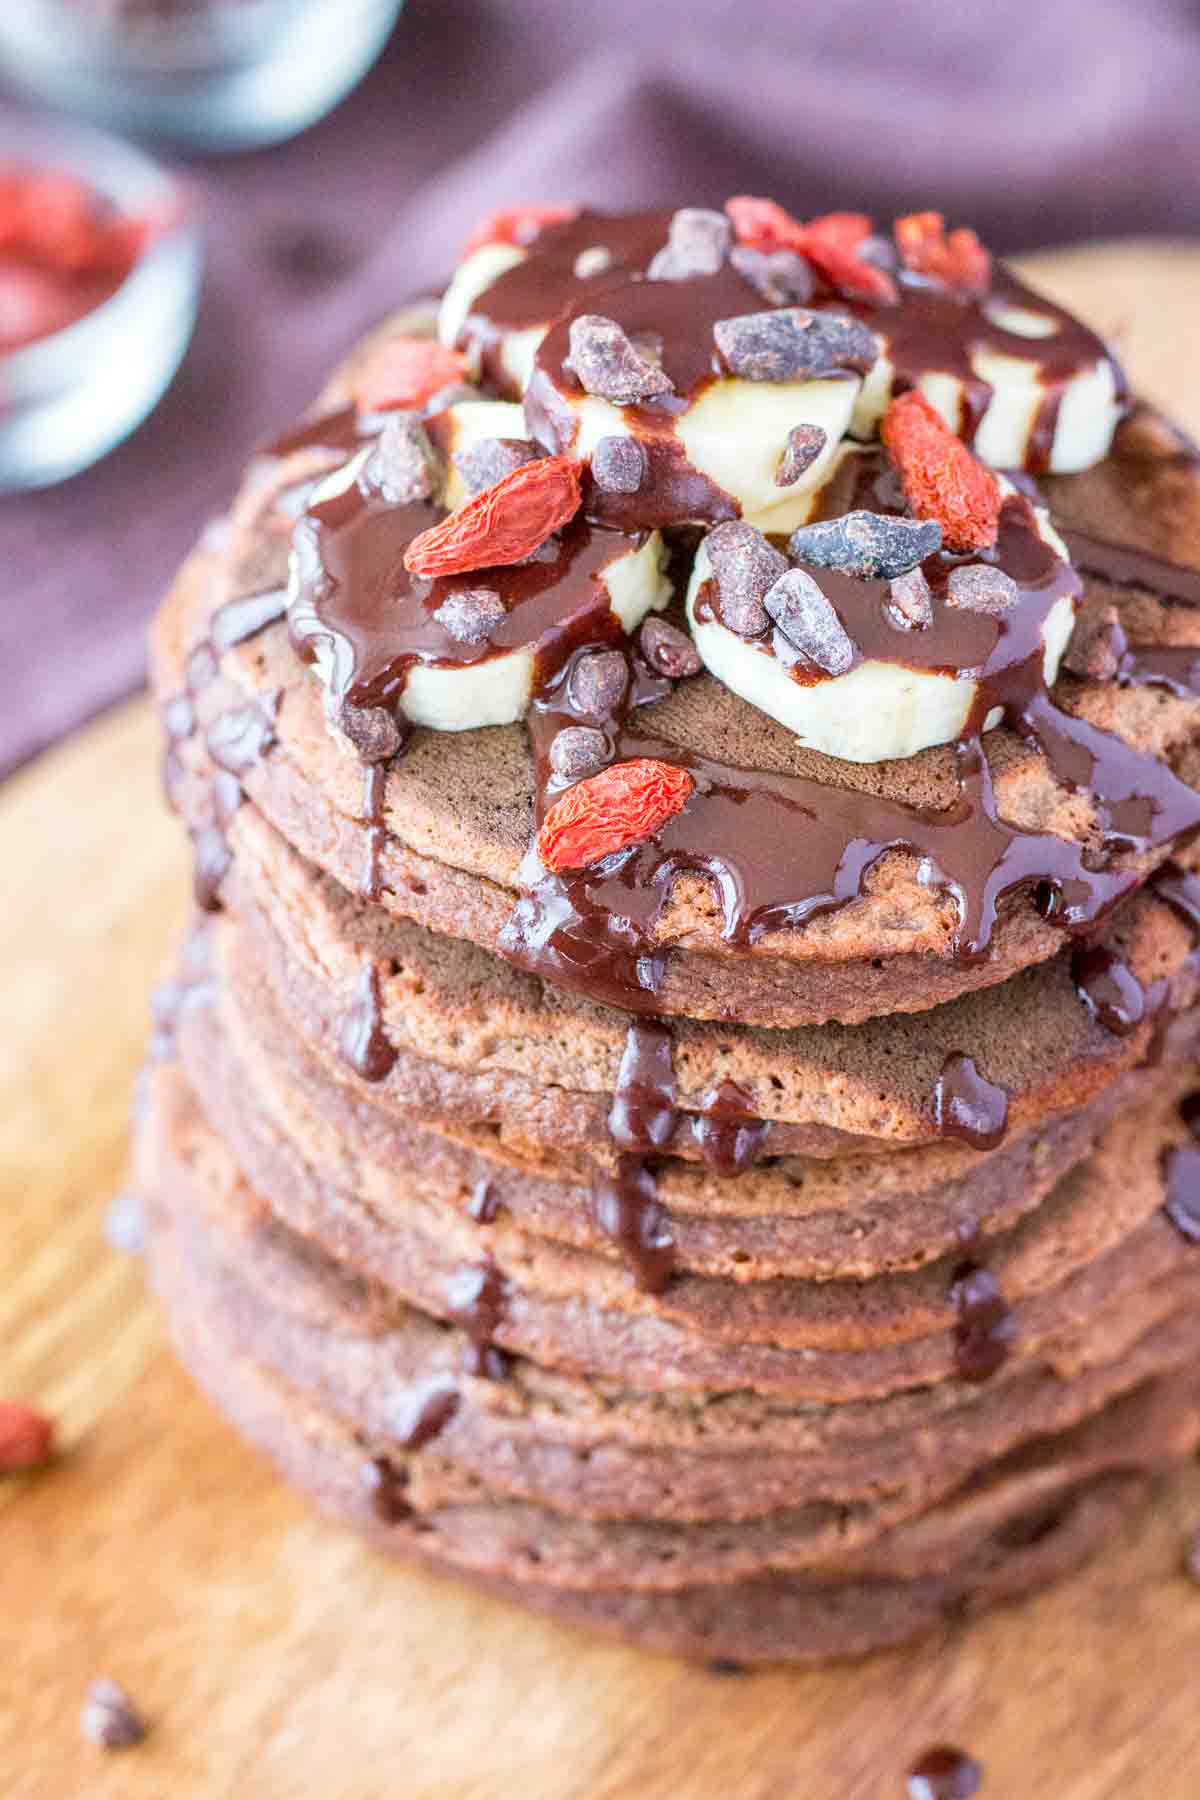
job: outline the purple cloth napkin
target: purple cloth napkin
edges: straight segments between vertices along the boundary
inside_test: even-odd
[[[1002,250],[1123,232],[1196,233],[1200,228],[1200,189],[1190,174],[1200,157],[1200,15],[1184,0],[1076,0],[1007,6],[768,0],[612,0],[600,11],[549,0],[411,0],[376,71],[338,112],[296,142],[261,154],[201,164],[191,172],[209,242],[206,287],[195,341],[171,393],[137,435],[97,467],[51,492],[0,501],[0,559],[6,589],[0,616],[0,772],[134,688],[142,675],[144,626],[172,570],[206,519],[225,504],[248,450],[303,409],[337,353],[375,317],[448,271],[469,225],[488,208],[518,200],[581,199],[601,203],[719,201],[731,191],[768,192],[801,213],[853,205],[886,216],[934,204]]]

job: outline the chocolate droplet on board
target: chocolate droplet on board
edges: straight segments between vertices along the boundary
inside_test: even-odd
[[[147,1733],[147,1725],[127,1691],[117,1682],[108,1678],[101,1678],[92,1682],[88,1689],[80,1720],[83,1735],[91,1742],[106,1750],[116,1750],[134,1747],[143,1741]]]
[[[960,1749],[949,1746],[936,1746],[924,1754],[908,1773],[907,1788],[909,1800],[971,1800],[980,1790],[983,1772],[980,1764]]]

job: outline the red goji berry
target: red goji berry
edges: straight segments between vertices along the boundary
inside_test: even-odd
[[[894,235],[903,263],[913,272],[941,282],[950,290],[968,295],[980,295],[987,292],[991,277],[991,257],[972,229],[958,228],[947,235],[943,214],[931,211],[904,216],[895,221]]]
[[[881,437],[898,472],[910,506],[916,517],[935,520],[942,528],[944,547],[954,551],[967,551],[989,547],[996,541],[1001,504],[1000,490],[994,474],[946,426],[940,414],[921,393],[912,390],[892,399],[881,425]]]
[[[26,1403],[14,1401],[0,1401],[0,1475],[19,1472],[41,1466],[50,1460],[54,1452],[55,1428],[52,1419]]]
[[[456,511],[412,540],[404,555],[405,567],[412,573],[432,577],[519,563],[573,517],[580,507],[582,464],[574,458],[558,456],[528,462],[470,499]]]
[[[890,304],[897,300],[896,286],[888,274],[858,256],[857,247],[872,232],[868,215],[836,211],[802,223],[772,200],[750,196],[735,196],[724,204],[738,241],[760,251],[791,250],[805,257],[835,291],[845,298]]]
[[[362,362],[350,376],[353,398],[361,411],[371,411],[420,406],[441,388],[463,380],[467,360],[461,353],[448,349],[435,339],[396,336],[384,339],[366,354]]]
[[[538,852],[543,865],[553,873],[588,867],[613,852],[648,838],[684,807],[695,785],[687,771],[655,759],[639,758],[611,766],[578,783],[550,807],[538,835]]]
[[[545,205],[532,204],[496,210],[485,216],[474,229],[463,248],[462,254],[464,258],[484,246],[495,243],[525,246],[532,242],[544,227],[575,217],[579,210],[577,206],[549,204]]]

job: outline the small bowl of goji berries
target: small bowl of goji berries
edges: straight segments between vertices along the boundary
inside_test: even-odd
[[[378,58],[396,23],[404,0],[0,0],[0,58],[6,77],[30,95],[110,129],[203,151],[252,148],[289,138],[320,119],[355,87]]]
[[[0,493],[51,485],[92,464],[132,432],[158,403],[182,360],[194,329],[201,260],[199,240],[178,184],[141,152],[104,134],[49,121],[5,117],[0,133]]]

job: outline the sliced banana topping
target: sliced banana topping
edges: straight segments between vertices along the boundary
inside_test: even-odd
[[[434,579],[409,574],[403,555],[414,539],[447,512],[433,498],[410,491],[397,499],[398,472],[414,467],[408,452],[411,435],[397,419],[391,436],[402,449],[396,466],[388,464],[385,441],[366,449],[316,488],[294,532],[289,585],[289,620],[292,636],[327,690],[327,717],[334,736],[357,743],[385,735],[369,731],[373,716],[454,732],[522,719],[540,682],[557,669],[579,635],[608,640],[614,623],[626,636],[635,633],[649,613],[664,610],[671,598],[667,547],[657,531],[636,539],[592,529],[577,517],[518,564],[472,569]]]
[[[928,552],[927,527],[887,515],[852,514],[801,529],[792,538],[792,559],[742,522],[718,527],[699,549],[687,594],[687,614],[697,648],[709,671],[740,696],[788,728],[807,747],[847,761],[872,762],[901,758],[998,723],[1003,709],[989,703],[989,680],[1020,647],[1024,657],[1040,657],[1040,676],[1052,684],[1073,628],[1077,582],[1067,566],[1067,551],[1044,510],[1032,506],[1003,481],[1006,500],[995,560],[972,560]],[[1024,571],[1020,584],[1004,571],[1006,559]],[[1029,556],[1029,538],[1038,539],[1045,555]]]
[[[864,379],[850,426],[853,437],[865,441],[873,437],[896,387],[918,386],[952,431],[969,441],[977,456],[994,468],[1027,468],[1054,473],[1072,473],[1092,466],[1107,454],[1124,406],[1120,371],[1100,339],[1060,309],[1038,299],[1009,277],[1005,284],[1019,295],[1020,303],[1001,292],[981,299],[946,298],[911,285],[902,286],[898,307],[871,313],[871,326],[883,344],[880,358]]]

